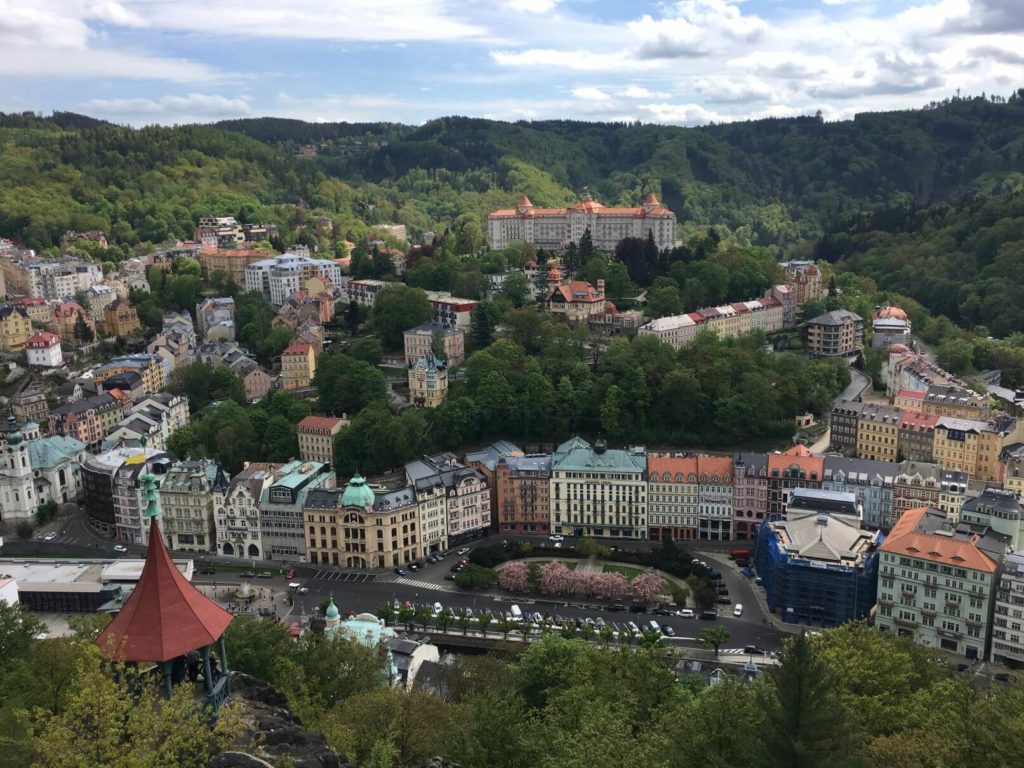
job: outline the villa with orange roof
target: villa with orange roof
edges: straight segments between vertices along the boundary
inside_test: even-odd
[[[915,642],[973,659],[985,659],[990,637],[990,619],[999,569],[1007,551],[1008,538],[984,526],[961,522],[954,525],[941,510],[922,507],[905,512],[882,545],[875,623],[881,630],[912,638]]]
[[[599,250],[613,251],[618,242],[629,237],[646,239],[651,234],[659,250],[671,249],[675,240],[676,215],[661,204],[654,194],[649,193],[640,207],[606,207],[587,194],[573,206],[566,208],[537,208],[524,194],[515,208],[493,211],[488,217],[488,241],[492,250],[501,250],[514,241],[526,241],[548,250],[563,250],[571,242],[578,243],[586,231],[590,231],[594,246]]]
[[[545,310],[554,317],[565,321],[572,325],[584,325],[606,313],[607,307],[604,290],[604,280],[599,280],[596,288],[587,281],[575,280],[564,283],[560,282],[562,276],[558,267],[552,267],[549,273],[547,295],[544,302]]]

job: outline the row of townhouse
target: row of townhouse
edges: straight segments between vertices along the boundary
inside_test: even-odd
[[[711,331],[723,338],[737,336],[755,331],[771,333],[794,324],[796,315],[796,305],[791,286],[779,285],[769,290],[763,298],[702,309],[690,313],[658,318],[640,327],[639,334],[653,336],[677,349],[689,344],[703,331]]]
[[[950,471],[963,472],[981,481],[999,481],[1002,468],[1000,457],[1006,449],[1024,439],[1024,420],[986,410],[975,410],[974,400],[960,393],[925,392],[921,398],[904,391],[896,401],[904,405],[915,404],[918,408],[858,401],[842,401],[834,405],[830,415],[832,450],[866,459],[894,462],[902,460],[931,461]],[[968,418],[949,414],[942,411],[969,412],[985,418]]]

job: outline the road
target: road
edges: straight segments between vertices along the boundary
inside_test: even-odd
[[[850,367],[851,382],[833,402],[832,407],[843,401],[856,399],[871,387],[871,378],[856,368]],[[808,448],[813,454],[821,454],[830,447],[830,429],[828,429]]]

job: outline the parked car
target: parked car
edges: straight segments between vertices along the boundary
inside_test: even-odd
[[[292,568],[290,568],[287,572],[286,577],[290,580],[295,579],[297,574],[297,573],[296,569]]]
[[[55,532],[49,532],[51,533],[47,533],[44,537],[44,541],[52,541],[57,538],[57,533]]]
[[[656,615],[667,616],[672,616],[672,611],[667,608],[660,607],[653,610],[652,613]]]
[[[717,603],[721,605],[731,605],[732,603],[731,598],[727,596],[719,596]]]
[[[272,572],[268,571],[262,571],[257,574],[258,578],[262,578],[267,579],[272,578],[273,576]]]
[[[597,629],[603,628],[606,624],[605,620],[601,617],[595,617],[595,625]]]
[[[608,610],[614,612],[624,611],[626,609],[626,605],[616,603],[608,606]]]
[[[564,541],[564,536],[560,534],[553,534],[549,536],[549,540],[555,542],[559,542]]]
[[[662,625],[661,629],[664,635],[668,637],[675,637],[676,633],[672,627],[668,625]]]
[[[678,617],[685,618],[694,618],[695,616],[693,609],[682,609],[676,613]]]
[[[408,573],[407,572],[406,570],[400,567],[396,567],[395,569],[394,567],[394,573],[399,576],[404,576]]]
[[[469,546],[458,549],[457,554],[460,556],[466,555],[470,550]]]
[[[758,646],[754,645],[747,645],[744,649],[744,653],[754,655],[766,655],[766,651]]]
[[[640,630],[636,623],[630,621],[625,623],[629,630],[636,634],[639,634]]]
[[[702,612],[701,617],[700,615],[701,620],[712,621],[717,620],[717,612],[713,610],[707,610]]]
[[[451,572],[447,574],[444,576],[445,580],[454,581],[457,577],[457,573]]]
[[[432,564],[436,563],[438,560],[437,556],[431,555],[426,558],[426,562]]]
[[[408,564],[408,569],[411,571],[419,571],[419,567],[415,562],[413,563]]]
[[[443,605],[439,602],[434,602],[432,608],[432,613],[435,618],[439,616],[443,610]]]
[[[530,618],[534,623],[539,625],[544,619],[543,615],[538,612],[533,612]]]
[[[629,611],[633,613],[644,613],[647,609],[646,605],[642,604],[631,604],[629,607]]]
[[[217,571],[213,568],[208,567],[200,570],[199,573],[203,575],[215,575]]]
[[[240,577],[245,578],[254,578],[255,574],[253,571],[247,570],[240,573]],[[126,548],[122,548],[119,550],[115,546],[115,550],[119,551],[126,551]]]
[[[742,616],[743,610],[743,604],[736,604],[733,610],[733,614],[736,618]]]

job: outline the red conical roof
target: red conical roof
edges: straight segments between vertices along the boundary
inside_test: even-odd
[[[170,660],[189,652],[212,644],[222,636],[234,616],[199,592],[176,568],[164,544],[157,520],[152,517],[146,561],[139,581],[121,610],[95,641],[107,657],[120,662],[160,662]]]
[[[660,204],[653,192],[647,195],[644,201],[644,205],[658,206]]]
[[[517,207],[532,207],[533,204],[525,194],[518,203]]]

